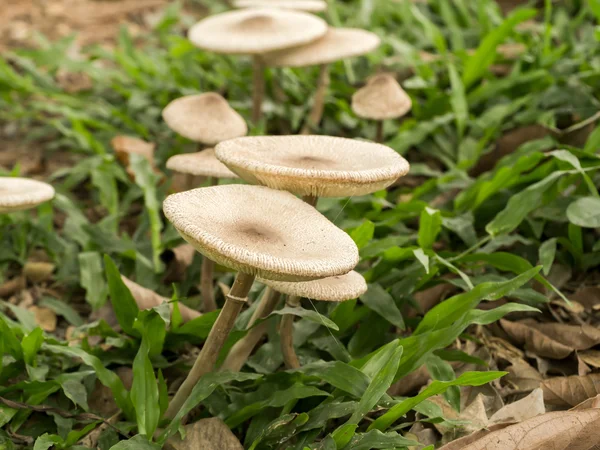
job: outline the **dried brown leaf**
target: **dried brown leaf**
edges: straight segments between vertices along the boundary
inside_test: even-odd
[[[130,154],[137,154],[146,158],[155,172],[157,171],[155,164],[154,157],[155,145],[154,143],[150,143],[140,139],[128,136],[116,136],[111,141],[111,145],[115,152],[117,158],[124,166],[130,176],[134,176],[130,168]]]
[[[243,450],[243,446],[225,423],[220,418],[211,418],[207,419],[202,419],[194,423],[185,426],[185,439],[182,440],[178,434],[167,441],[167,447],[176,450],[197,450],[202,449],[235,450]]]
[[[388,394],[392,396],[405,396],[425,385],[430,380],[430,376],[425,365],[423,365],[404,377],[392,385],[388,390]]]
[[[0,285],[0,297],[8,297],[26,288],[26,279],[22,276],[18,276],[11,279],[1,284]]]
[[[578,352],[578,358],[591,367],[596,368],[600,368],[600,351],[596,350],[588,350],[584,351]]]
[[[591,374],[584,376],[579,376],[559,377],[551,378],[542,382],[541,387],[544,392],[544,399],[547,404],[561,406],[574,406],[590,398],[600,394],[600,374]]]
[[[457,290],[455,286],[449,283],[442,283],[414,294],[414,300],[419,306],[419,312],[412,308],[403,311],[406,317],[414,317],[418,314],[426,313],[428,311],[444,299],[451,293]]]
[[[542,332],[542,333],[555,341],[565,345],[576,350],[586,350],[596,345],[600,344],[600,329],[586,324],[580,325],[571,325],[559,323],[547,323],[527,322],[531,326]]]
[[[439,450],[452,450],[456,449],[469,450],[588,450],[600,448],[600,434],[596,431],[600,423],[600,409],[590,409],[581,411],[564,411],[547,413],[487,434],[473,442],[463,443],[459,447],[454,443],[444,446]]]
[[[500,322],[500,323],[505,332],[509,335],[512,340],[521,345],[524,345],[525,349],[530,351],[540,356],[556,359],[564,359],[573,352],[573,348],[554,340],[537,329],[533,327],[529,323],[513,322],[503,319]]]
[[[506,405],[495,413],[490,418],[490,423],[517,423],[545,413],[544,397],[542,389],[536,389],[527,396],[515,402]]]
[[[196,251],[191,245],[186,243],[178,246],[170,250],[166,250],[160,257],[167,266],[166,273],[164,279],[167,282],[176,282],[184,280],[187,272],[188,267],[192,264]]]
[[[32,262],[30,261],[25,263],[23,267],[23,274],[25,275],[26,279],[33,283],[38,283],[49,280],[52,276],[55,269],[55,265],[51,263],[47,262]]]
[[[575,301],[583,305],[586,310],[589,311],[593,310],[595,306],[600,305],[600,286],[586,286],[581,288],[580,288],[573,294],[569,298],[570,300]]]
[[[88,403],[91,411],[95,412],[104,417],[109,417],[118,413],[119,409],[114,399],[114,396],[110,388],[106,387],[97,380],[91,394],[88,398]],[[133,382],[133,372],[131,368],[123,366],[116,369],[115,372],[123,383],[126,389],[130,390]]]
[[[42,307],[32,306],[27,309],[34,313],[36,323],[45,331],[52,332],[56,330],[57,321],[57,317],[53,310]]]
[[[159,295],[153,291],[142,286],[136,283],[124,276],[122,276],[122,280],[129,289],[137,304],[140,309],[149,309],[159,305],[165,302],[169,302],[168,298]],[[179,304],[179,309],[184,323],[196,318],[202,314],[180,303]],[[172,311],[173,306],[170,305]]]

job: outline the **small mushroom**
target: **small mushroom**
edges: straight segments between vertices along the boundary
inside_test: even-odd
[[[350,237],[334,225],[316,210],[289,193],[258,186],[238,185],[224,185],[196,189],[171,195],[164,201],[163,208],[165,215],[173,224],[182,237],[206,257],[220,264],[238,271],[234,284],[226,297],[225,303],[191,371],[171,402],[165,416],[172,419],[180,409],[201,376],[213,370],[219,353],[234,324],[235,320],[244,304],[255,277],[285,281],[303,281],[345,274],[354,268],[358,261],[358,249]]]
[[[265,64],[272,67],[302,67],[319,65],[319,75],[311,112],[302,130],[302,134],[308,134],[312,130],[317,129],[323,114],[325,99],[329,83],[329,63],[369,53],[379,46],[380,40],[376,34],[365,30],[352,28],[329,28],[326,34],[318,40],[301,46],[269,53],[265,55]]]
[[[314,300],[336,302],[340,302],[356,298],[363,294],[368,289],[364,277],[355,271],[343,275],[305,282],[286,282],[267,280],[259,280],[275,290],[288,295],[287,305],[291,307],[297,307],[302,297]],[[294,315],[287,314],[282,317],[280,328],[281,346],[285,364],[287,369],[297,369],[300,365],[293,344],[293,329]]]
[[[174,100],[165,107],[162,113],[164,120],[171,129],[183,136],[196,142],[212,145],[224,140],[235,138],[247,134],[247,126],[244,120],[228,103],[220,94],[212,92],[202,94],[187,96]],[[209,181],[211,185],[217,184],[219,178],[239,178],[215,158],[214,149],[208,148],[196,153],[176,155],[169,159],[166,164],[167,168],[179,173],[195,176],[209,177]],[[202,266],[200,288],[205,313],[217,309],[214,294],[214,262],[204,258]]]
[[[30,179],[13,177],[0,177],[0,214],[9,213],[33,208],[53,198],[55,194],[54,188],[50,185],[46,183]]]
[[[311,12],[321,12],[327,10],[327,4],[325,0],[237,0],[232,4],[236,8],[275,8]]]
[[[359,117],[378,121],[375,141],[380,143],[383,139],[383,121],[387,119],[395,119],[403,116],[410,111],[412,104],[411,99],[391,74],[379,74],[370,78],[365,86],[354,93],[351,106],[355,114]]]
[[[318,17],[305,12],[271,8],[252,8],[227,12],[208,17],[197,23],[189,30],[188,37],[193,44],[200,48],[218,53],[228,54],[249,55],[253,56],[253,95],[252,120],[255,124],[260,120],[262,103],[264,92],[264,65],[262,55],[268,52],[305,44],[317,39],[326,34],[327,28],[325,21]]]
[[[247,131],[247,126],[244,120],[228,103],[220,94],[213,92],[209,92],[201,94],[185,96],[172,101],[162,110],[162,116],[167,125],[178,134],[193,141],[209,145],[213,145],[222,141],[246,135]]]
[[[309,135],[298,135],[294,136],[255,136],[238,138],[223,142],[216,146],[216,157],[247,182],[287,191],[306,198],[323,197],[342,197],[364,195],[387,187],[409,171],[409,164],[405,159],[392,149],[383,145],[357,140],[327,136]]]

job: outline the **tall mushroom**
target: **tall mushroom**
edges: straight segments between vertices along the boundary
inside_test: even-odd
[[[262,55],[269,52],[305,44],[322,37],[327,32],[327,25],[323,19],[305,12],[280,9],[260,8],[241,9],[211,16],[197,23],[189,30],[188,37],[193,44],[200,48],[218,53],[227,54],[249,55],[253,56],[253,93],[252,120],[255,124],[260,120],[262,104],[264,93],[264,66]]]
[[[318,81],[313,100],[313,105],[309,116],[302,130],[302,134],[307,134],[317,129],[322,118],[327,91],[329,84],[329,64],[341,60],[366,54],[377,48],[380,43],[379,37],[375,34],[366,30],[350,28],[329,28],[326,34],[318,40],[301,46],[269,53],[265,57],[265,64],[272,67],[302,67],[318,65],[319,69]]]
[[[368,80],[366,85],[353,94],[351,107],[355,114],[359,117],[378,121],[375,142],[382,142],[383,138],[383,125],[385,120],[400,118],[410,111],[412,104],[411,99],[392,75],[383,73],[375,75]]]
[[[4,214],[33,208],[53,198],[55,194],[54,188],[49,184],[35,180],[15,177],[0,177],[0,214]]]
[[[409,171],[409,163],[392,149],[383,145],[363,141],[327,136],[301,135],[297,136],[266,136],[244,137],[222,142],[216,146],[216,157],[243,179],[254,184],[261,184],[276,189],[285,190],[300,196],[308,203],[315,206],[319,197],[344,197],[368,194],[387,187]],[[259,331],[253,331],[236,344],[238,353],[245,347],[246,358],[260,338]],[[270,310],[266,307],[262,309],[264,315],[269,314],[274,306]],[[235,361],[243,358],[237,354]],[[281,332],[292,331],[290,328]]]
[[[244,120],[228,103],[221,95],[211,92],[202,94],[182,97],[169,103],[162,112],[163,118],[169,127],[182,136],[199,143],[213,145],[221,141],[247,135],[247,126]],[[209,178],[211,184],[217,184],[219,178],[237,178],[237,176],[216,159],[213,148],[208,148],[196,153],[181,154],[170,157],[166,164],[167,168],[180,173],[197,176],[204,176]],[[204,311],[208,312],[217,309],[214,294],[214,263],[205,257],[202,264],[200,288]]]
[[[268,280],[259,280],[275,290],[288,295],[287,305],[291,307],[298,307],[301,298],[323,301],[340,302],[356,298],[366,292],[367,286],[365,279],[358,272],[352,271],[344,275],[303,282],[287,282]],[[287,314],[282,317],[280,326],[281,346],[286,368],[293,369],[300,367],[299,361],[294,349],[293,338],[293,329],[294,315]]]
[[[233,2],[233,6],[237,8],[275,8],[311,12],[321,12],[327,10],[327,4],[325,0],[237,0]]]
[[[283,281],[303,281],[345,274],[358,263],[358,249],[350,237],[334,225],[316,210],[289,193],[258,186],[238,185],[226,185],[202,188],[171,195],[163,203],[164,213],[184,239],[205,256],[220,264],[238,271],[236,278],[223,307],[193,367],[168,407],[165,417],[173,419],[202,375],[212,371],[219,353],[234,324],[236,318],[246,301],[247,295],[256,276]]]

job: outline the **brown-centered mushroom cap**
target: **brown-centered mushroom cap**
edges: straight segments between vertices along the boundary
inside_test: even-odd
[[[359,117],[376,120],[381,120],[398,118],[403,116],[412,108],[412,101],[408,95],[397,82],[394,77],[389,74],[379,74],[370,78],[365,86],[354,93],[352,100],[352,109]]]
[[[216,148],[216,157],[243,179],[254,184],[261,184],[275,189],[286,190],[298,195],[324,197],[342,197],[367,194],[383,189],[408,172],[409,164],[403,157],[387,146],[364,141],[336,137],[313,135],[297,135],[293,136],[258,136],[238,138],[220,143]]]
[[[301,45],[317,39],[324,35],[327,30],[327,24],[321,18],[305,12],[270,8],[252,8],[232,11],[208,17],[194,25],[189,31],[188,36],[191,42],[198,47],[218,53],[252,55]]]
[[[0,213],[6,213],[33,208],[44,202],[52,199],[55,195],[55,191],[53,187],[46,183],[34,180],[24,178],[8,177],[0,177]]]
[[[221,162],[217,159],[213,148],[209,148],[199,152],[176,155],[168,159],[166,163],[167,168],[176,172],[198,176],[221,178],[228,178],[235,179],[239,177],[230,170]]]
[[[380,40],[376,34],[365,30],[352,28],[330,28],[324,36],[317,40],[301,46],[269,53],[265,55],[265,61],[267,65],[275,67],[299,67],[322,64],[326,64],[347,58],[363,55],[370,52],[379,46]]]
[[[303,282],[288,282],[259,279],[259,281],[279,292],[284,294],[317,300],[324,301],[340,302],[356,298],[366,292],[367,288],[366,280],[357,271],[352,271],[344,275]]]
[[[327,3],[323,0],[238,0],[233,2],[233,6],[237,8],[276,8],[312,12],[321,12],[327,10]]]
[[[171,221],[182,237],[204,255],[217,263],[245,273],[254,274],[263,278],[285,281],[302,281],[344,274],[352,270],[358,261],[358,250],[351,238],[327,219],[313,207],[287,192],[273,190],[266,187],[243,185],[223,185],[196,189],[168,196],[163,205],[164,214]]]
[[[212,92],[182,97],[171,102],[163,109],[162,114],[164,120],[170,128],[182,136],[194,141],[212,145],[224,140],[247,135],[247,125],[243,118],[235,111],[220,94]]]

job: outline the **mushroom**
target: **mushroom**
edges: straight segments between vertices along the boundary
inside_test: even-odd
[[[369,53],[379,46],[380,40],[376,34],[365,30],[352,28],[329,28],[326,34],[318,40],[301,46],[269,53],[265,57],[266,65],[274,67],[302,67],[319,65],[319,74],[311,112],[302,130],[302,134],[308,134],[312,130],[317,129],[322,118],[325,100],[329,82],[329,63]]]
[[[383,121],[387,119],[395,119],[403,116],[410,111],[412,104],[411,99],[391,74],[379,74],[372,77],[368,80],[366,85],[353,94],[351,107],[355,114],[361,118],[370,119],[378,121],[375,141],[380,143],[383,139]]]
[[[358,249],[350,237],[334,225],[316,210],[289,193],[270,189],[262,186],[234,185],[224,185],[196,189],[168,196],[162,205],[165,215],[184,239],[206,257],[220,264],[238,271],[236,278],[219,315],[192,369],[168,407],[166,417],[172,419],[182,406],[201,376],[213,370],[220,351],[234,324],[236,318],[244,304],[255,277],[284,281],[305,281],[344,274],[353,269],[358,262]]]
[[[220,143],[216,148],[216,156],[243,179],[251,183],[265,185],[272,188],[286,190],[302,197],[310,205],[315,206],[319,197],[342,197],[368,194],[386,187],[408,172],[409,163],[392,149],[380,144],[327,136],[301,135],[297,136],[262,136],[238,138]],[[246,359],[260,338],[260,330],[252,331],[236,344],[235,353],[227,367],[235,368],[245,360],[241,355],[243,348]],[[271,313],[275,306],[271,304],[264,306],[262,318]]]
[[[0,177],[0,214],[9,213],[33,208],[53,198],[55,194],[54,188],[49,184],[35,180],[15,177]]]
[[[327,10],[327,4],[325,0],[237,0],[232,4],[236,8],[275,8],[311,12],[321,12]]]
[[[243,179],[251,183],[288,191],[312,201],[317,197],[342,197],[364,195],[386,188],[409,171],[409,163],[391,148],[380,144],[344,138],[315,135],[298,135],[294,136],[254,136],[237,138],[217,144],[215,151],[216,157]]]
[[[260,120],[262,101],[264,93],[264,65],[262,57],[264,53],[305,44],[322,37],[327,32],[327,25],[323,19],[305,12],[279,9],[259,8],[252,8],[227,12],[208,17],[197,23],[189,30],[188,37],[193,44],[200,48],[218,53],[229,54],[253,55],[253,95],[252,120],[255,124]]]
[[[174,100],[165,107],[162,113],[164,120],[171,129],[183,136],[196,142],[212,145],[221,141],[245,135],[247,131],[247,126],[244,120],[228,103],[220,94],[212,92],[196,95],[187,96]],[[214,149],[209,148],[196,153],[175,155],[167,161],[166,166],[173,171],[189,175],[210,177],[208,182],[212,185],[217,184],[219,178],[239,178],[215,158]],[[202,266],[200,288],[205,313],[217,309],[214,297],[213,275],[214,271],[214,263],[204,257]]]
[[[352,271],[344,275],[303,282],[289,282],[266,280],[258,280],[277,291],[289,295],[286,304],[293,308],[298,306],[302,297],[314,300],[336,302],[340,302],[356,298],[366,292],[367,286],[365,279],[357,271]],[[294,349],[293,340],[293,329],[294,315],[287,314],[282,317],[280,326],[281,346],[285,364],[287,369],[295,369],[301,367]]]

